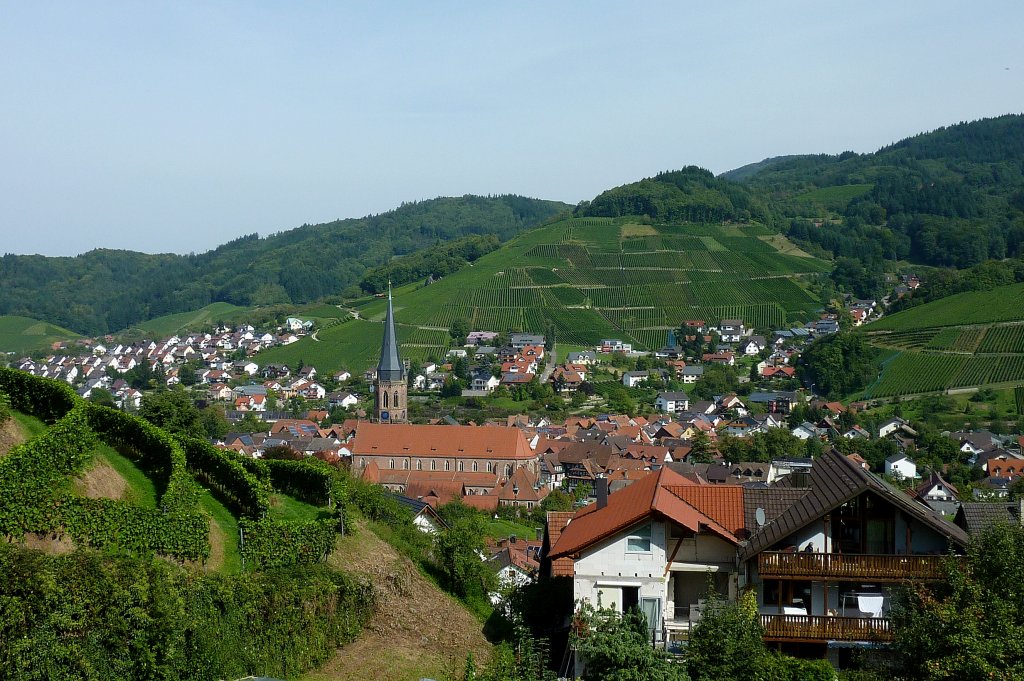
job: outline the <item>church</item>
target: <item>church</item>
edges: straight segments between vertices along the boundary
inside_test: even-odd
[[[383,341],[374,384],[375,400],[375,420],[379,423],[406,423],[408,415],[407,408],[407,399],[408,385],[406,369],[401,359],[395,326],[391,291],[389,286],[388,298]]]
[[[416,425],[408,423],[408,374],[401,358],[395,326],[392,297],[389,291],[384,333],[374,386],[375,398],[375,423],[362,423],[357,427],[356,436],[351,445],[353,467],[360,471],[373,461],[381,471],[393,470],[460,473],[487,473],[508,479],[518,467],[525,467],[536,473],[538,459],[519,428],[464,426]]]

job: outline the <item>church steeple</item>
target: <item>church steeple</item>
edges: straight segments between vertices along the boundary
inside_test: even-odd
[[[399,353],[399,346],[395,329],[391,287],[389,281],[388,300],[384,333],[374,386],[375,394],[375,409],[377,420],[382,423],[393,422],[405,422],[407,418],[407,391],[406,370]]]
[[[391,287],[389,281],[388,300],[385,322],[385,329],[377,371],[378,380],[396,381],[405,379],[405,367],[400,357],[397,336],[395,331]]]

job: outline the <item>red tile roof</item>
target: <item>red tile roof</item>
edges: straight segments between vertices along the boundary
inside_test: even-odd
[[[669,489],[694,485],[694,483],[668,468],[663,468],[610,495],[606,508],[598,509],[594,503],[577,512],[552,548],[550,556],[556,558],[571,556],[651,516],[666,518],[694,532],[700,532],[703,527],[735,544],[740,543],[733,532]],[[734,518],[716,504],[707,502],[708,509],[720,514],[723,520],[731,522]],[[742,497],[740,497],[738,526],[742,527]],[[694,500],[701,503],[708,500],[698,495]]]
[[[737,485],[695,485],[691,483],[683,486],[671,486],[666,488],[671,492],[720,524],[734,534],[745,527],[743,497],[744,492],[742,487]]]
[[[353,456],[366,455],[383,455],[406,456],[529,460],[534,459],[536,455],[530,448],[522,432],[517,428],[488,428],[469,426],[444,426],[401,424],[380,424],[363,422],[359,424],[351,449]]]

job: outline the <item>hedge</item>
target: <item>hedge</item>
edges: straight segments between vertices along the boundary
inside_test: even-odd
[[[102,440],[130,458],[140,463],[147,472],[158,476],[155,481],[163,489],[159,502],[164,511],[171,513],[193,511],[197,506],[201,494],[188,472],[186,455],[180,444],[163,430],[138,417],[110,408],[90,404],[89,417],[90,425]]]
[[[95,547],[115,546],[137,552],[154,552],[189,560],[200,560],[208,557],[210,548],[208,539],[209,521],[201,513],[171,514],[110,499],[68,498],[60,501],[55,518],[61,527],[80,544]]]
[[[53,530],[53,504],[69,490],[72,476],[80,473],[91,457],[96,442],[88,426],[86,408],[84,404],[71,410],[44,433],[30,441],[14,448],[7,457],[0,459],[0,534],[20,536],[27,532],[47,532]]]
[[[238,520],[242,538],[240,544],[241,556],[246,567],[253,569],[262,569],[323,562],[334,547],[338,518],[331,517],[304,522],[280,521],[266,518],[256,521],[245,519]]]
[[[81,401],[77,394],[67,383],[35,376],[19,370],[0,367],[0,389],[10,397],[13,408],[36,417],[50,425],[65,415]]]
[[[0,543],[0,602],[6,615],[0,628],[0,679],[45,679],[57,681],[87,678],[123,681],[138,679],[180,679],[188,681],[249,676],[295,677],[326,662],[338,647],[355,639],[374,611],[374,593],[368,583],[317,565],[233,576],[199,574],[164,560],[121,555],[108,557],[87,548],[57,557]]]
[[[252,473],[243,458],[232,451],[219,449],[211,444],[195,438],[178,437],[185,453],[188,467],[192,473],[215,489],[229,508],[238,516],[256,519],[264,517],[269,509],[269,484]]]

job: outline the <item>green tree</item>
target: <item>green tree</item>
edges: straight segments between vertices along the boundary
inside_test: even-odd
[[[12,417],[12,412],[11,401],[8,395],[4,392],[0,392],[0,424],[2,424]]]
[[[458,518],[446,529],[437,535],[435,546],[435,554],[436,562],[446,587],[454,594],[464,599],[475,599],[484,598],[495,586],[495,575],[480,558],[484,549],[484,523],[479,514],[475,513]]]
[[[736,602],[726,602],[709,586],[708,597],[700,619],[692,632],[687,650],[687,665],[693,681],[747,681],[757,678],[763,667],[766,654],[762,636],[763,632],[758,619],[756,596],[753,591],[748,591]]]
[[[199,411],[199,417],[204,432],[207,437],[218,439],[223,437],[230,431],[230,425],[225,416],[223,409],[219,407],[208,407]]]
[[[171,432],[196,437],[204,437],[206,433],[197,408],[188,394],[181,390],[165,390],[144,395],[141,401],[139,415],[154,424]]]
[[[470,331],[470,321],[464,318],[457,318],[452,321],[449,330],[449,334],[456,345],[461,345],[465,342],[466,338]]]
[[[87,400],[98,405],[113,408],[117,407],[114,397],[110,391],[102,388],[93,388],[90,393]]]
[[[691,463],[711,463],[713,456],[713,445],[708,435],[703,432],[699,432],[691,439],[691,450],[686,460]]]
[[[989,528],[971,540],[964,559],[949,558],[946,563],[946,582],[939,584],[917,584],[903,591],[893,604],[892,619],[895,638],[893,645],[902,672],[909,678],[928,680],[1007,681],[1024,678],[1024,528],[1004,522]]]
[[[572,643],[584,661],[585,666],[582,678],[587,681],[689,681],[684,665],[677,664],[667,653],[652,646],[646,618],[637,608],[622,614],[610,608],[596,609],[584,602],[576,613],[576,623],[572,635]]]

